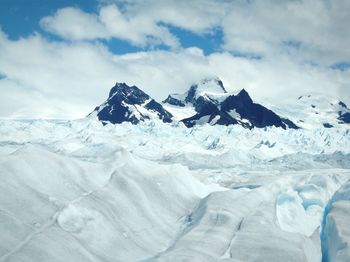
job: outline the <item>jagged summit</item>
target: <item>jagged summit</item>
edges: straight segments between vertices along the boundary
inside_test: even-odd
[[[189,89],[186,93],[182,94],[174,93],[176,94],[170,94],[162,103],[167,103],[172,105],[184,107],[188,103],[196,104],[196,100],[201,97],[205,97],[207,99],[215,100],[215,98],[227,94],[227,92],[224,86],[222,81],[218,77],[206,78],[198,82],[191,85]]]
[[[176,106],[185,107],[186,103],[186,97],[183,97],[183,95],[176,93],[172,94],[170,94],[163,102],[163,103],[167,103]]]
[[[254,103],[246,90],[242,89],[237,95],[232,94],[228,94],[220,99],[210,99],[199,98],[196,100],[195,109],[197,113],[193,116],[182,120],[186,126],[190,127],[197,124],[208,123],[212,125],[216,124],[223,125],[239,124],[247,128],[252,128],[256,127],[260,128],[270,126],[280,127],[284,129],[289,128],[298,128],[292,121],[280,117],[272,111],[261,105]]]
[[[237,95],[227,92],[222,82],[219,78],[215,77],[202,80],[195,84],[191,85],[188,91],[183,94],[175,94],[169,95],[167,99],[163,101],[163,106],[175,115],[178,111],[187,112],[193,112],[181,120],[188,128],[198,124],[208,123],[212,125],[226,125],[239,124],[247,128],[273,126],[285,128],[299,128],[292,122],[287,119],[281,118],[275,113],[259,104],[254,103],[247,91],[243,88]]]
[[[90,114],[95,114],[101,122],[109,122],[115,124],[127,121],[136,124],[140,121],[143,121],[147,119],[158,118],[164,122],[168,123],[172,121],[172,114],[165,110],[162,105],[157,102],[136,86],[130,86],[124,83],[118,83],[110,90],[108,99],[101,105],[95,108],[95,110]]]
[[[135,86],[129,86],[125,83],[121,83],[117,82],[114,87],[110,90],[108,99],[113,99],[114,96],[117,100],[118,99],[122,98],[130,103],[142,104],[143,103],[148,99],[150,98],[147,94]]]
[[[237,95],[238,98],[243,101],[250,103],[254,102],[253,101],[248,93],[245,89],[242,89]]]

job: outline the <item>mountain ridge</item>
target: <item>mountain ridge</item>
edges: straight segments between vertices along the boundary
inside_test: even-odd
[[[249,94],[246,89],[241,89],[238,93],[228,92],[219,78],[216,77],[203,79],[189,87],[188,91],[182,94],[177,93],[169,94],[165,100],[159,103],[135,85],[130,86],[125,83],[116,83],[114,87],[110,90],[107,100],[90,113],[89,116],[96,116],[101,122],[106,123],[118,124],[124,122],[130,122],[133,124],[152,119],[157,119],[165,123],[177,122],[181,122],[187,127],[191,127],[204,124],[215,125],[240,125],[246,128],[262,128],[272,126],[279,127],[284,129],[293,128],[291,129],[305,128],[304,120],[291,116],[288,111],[278,110],[274,108],[270,109],[254,101]],[[334,127],[336,124],[346,124],[350,123],[350,111],[344,102],[339,101],[337,105],[331,104],[337,116],[331,115],[336,120],[332,121],[321,120],[323,127],[328,128]],[[311,95],[298,97],[297,103],[305,104],[305,99],[311,97]],[[317,107],[311,103],[311,110]],[[315,115],[320,114],[315,111]]]

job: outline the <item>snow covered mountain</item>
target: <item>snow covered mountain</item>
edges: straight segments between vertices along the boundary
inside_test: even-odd
[[[336,128],[345,128],[349,127],[350,121],[350,110],[345,103],[335,98],[330,97],[322,94],[308,94],[294,98],[296,99],[283,107],[284,108],[271,106],[275,112],[285,115],[300,127],[309,129],[322,127],[329,128],[335,127]]]
[[[221,80],[217,78],[211,78],[203,80],[196,84],[192,85],[188,91],[184,94],[174,94],[170,95],[163,102],[164,107],[175,115],[180,111],[192,112],[192,115],[189,114],[181,120],[187,127],[191,127],[195,125],[208,123],[212,125],[230,125],[239,124],[246,128],[252,128],[257,127],[259,128],[271,126],[286,128],[299,128],[291,121],[279,116],[272,111],[261,105],[253,102],[247,91],[243,89],[236,95],[227,92]]]
[[[109,122],[115,124],[127,121],[136,124],[147,119],[152,119],[157,118],[167,123],[171,122],[172,115],[164,109],[162,105],[157,102],[144,92],[135,86],[129,86],[124,83],[117,83],[110,91],[108,99],[101,105],[95,108],[95,110],[89,116],[97,116],[100,121],[105,122]]]
[[[129,122],[136,124],[142,121],[152,119],[159,119],[166,123],[174,121],[181,121],[188,127],[207,123],[211,125],[234,125],[238,124],[250,129],[256,127],[260,128],[271,126],[286,128],[298,128],[292,121],[280,117],[272,111],[261,105],[254,103],[247,92],[243,89],[236,95],[227,92],[221,80],[217,78],[209,78],[201,81],[197,84],[192,85],[186,93],[181,95],[177,94],[169,95],[167,99],[161,104],[157,102],[144,92],[135,86],[129,86],[124,83],[117,83],[111,90],[108,99],[101,105],[96,108],[89,116],[95,116],[104,123],[109,122],[113,124],[118,124],[124,122]]]

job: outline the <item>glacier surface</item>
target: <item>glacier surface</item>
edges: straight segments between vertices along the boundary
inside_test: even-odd
[[[240,126],[199,126],[189,129],[179,122],[168,125],[155,121],[143,122],[137,125],[126,123],[118,125],[104,125],[91,119],[69,121],[39,120],[0,120],[0,261],[66,262],[71,261],[275,261],[349,261],[350,183],[350,130],[345,128],[285,130],[277,128],[270,128],[247,130]]]

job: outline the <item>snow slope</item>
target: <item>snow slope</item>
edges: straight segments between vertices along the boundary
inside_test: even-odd
[[[286,104],[283,108],[278,108],[271,106],[274,111],[287,117],[299,126],[303,128],[310,129],[317,127],[322,127],[331,128],[333,127],[340,128],[348,126],[350,120],[348,118],[350,115],[350,111],[347,106],[341,101],[335,98],[323,95],[323,94],[314,93],[312,94],[307,94],[302,96],[296,97],[294,101],[290,104]]]
[[[350,131],[344,128],[301,130],[270,128],[248,130],[238,125],[229,127],[204,125],[189,129],[181,123],[164,124],[159,121],[148,121],[135,125],[128,123],[103,126],[100,122],[89,119],[72,121],[55,121],[33,120],[22,121],[0,120],[0,191],[0,261],[220,261],[322,261],[334,261],[334,256],[341,257],[345,261],[349,260],[349,252],[340,251],[338,243],[347,243],[348,200],[350,195],[346,182],[350,179]]]

